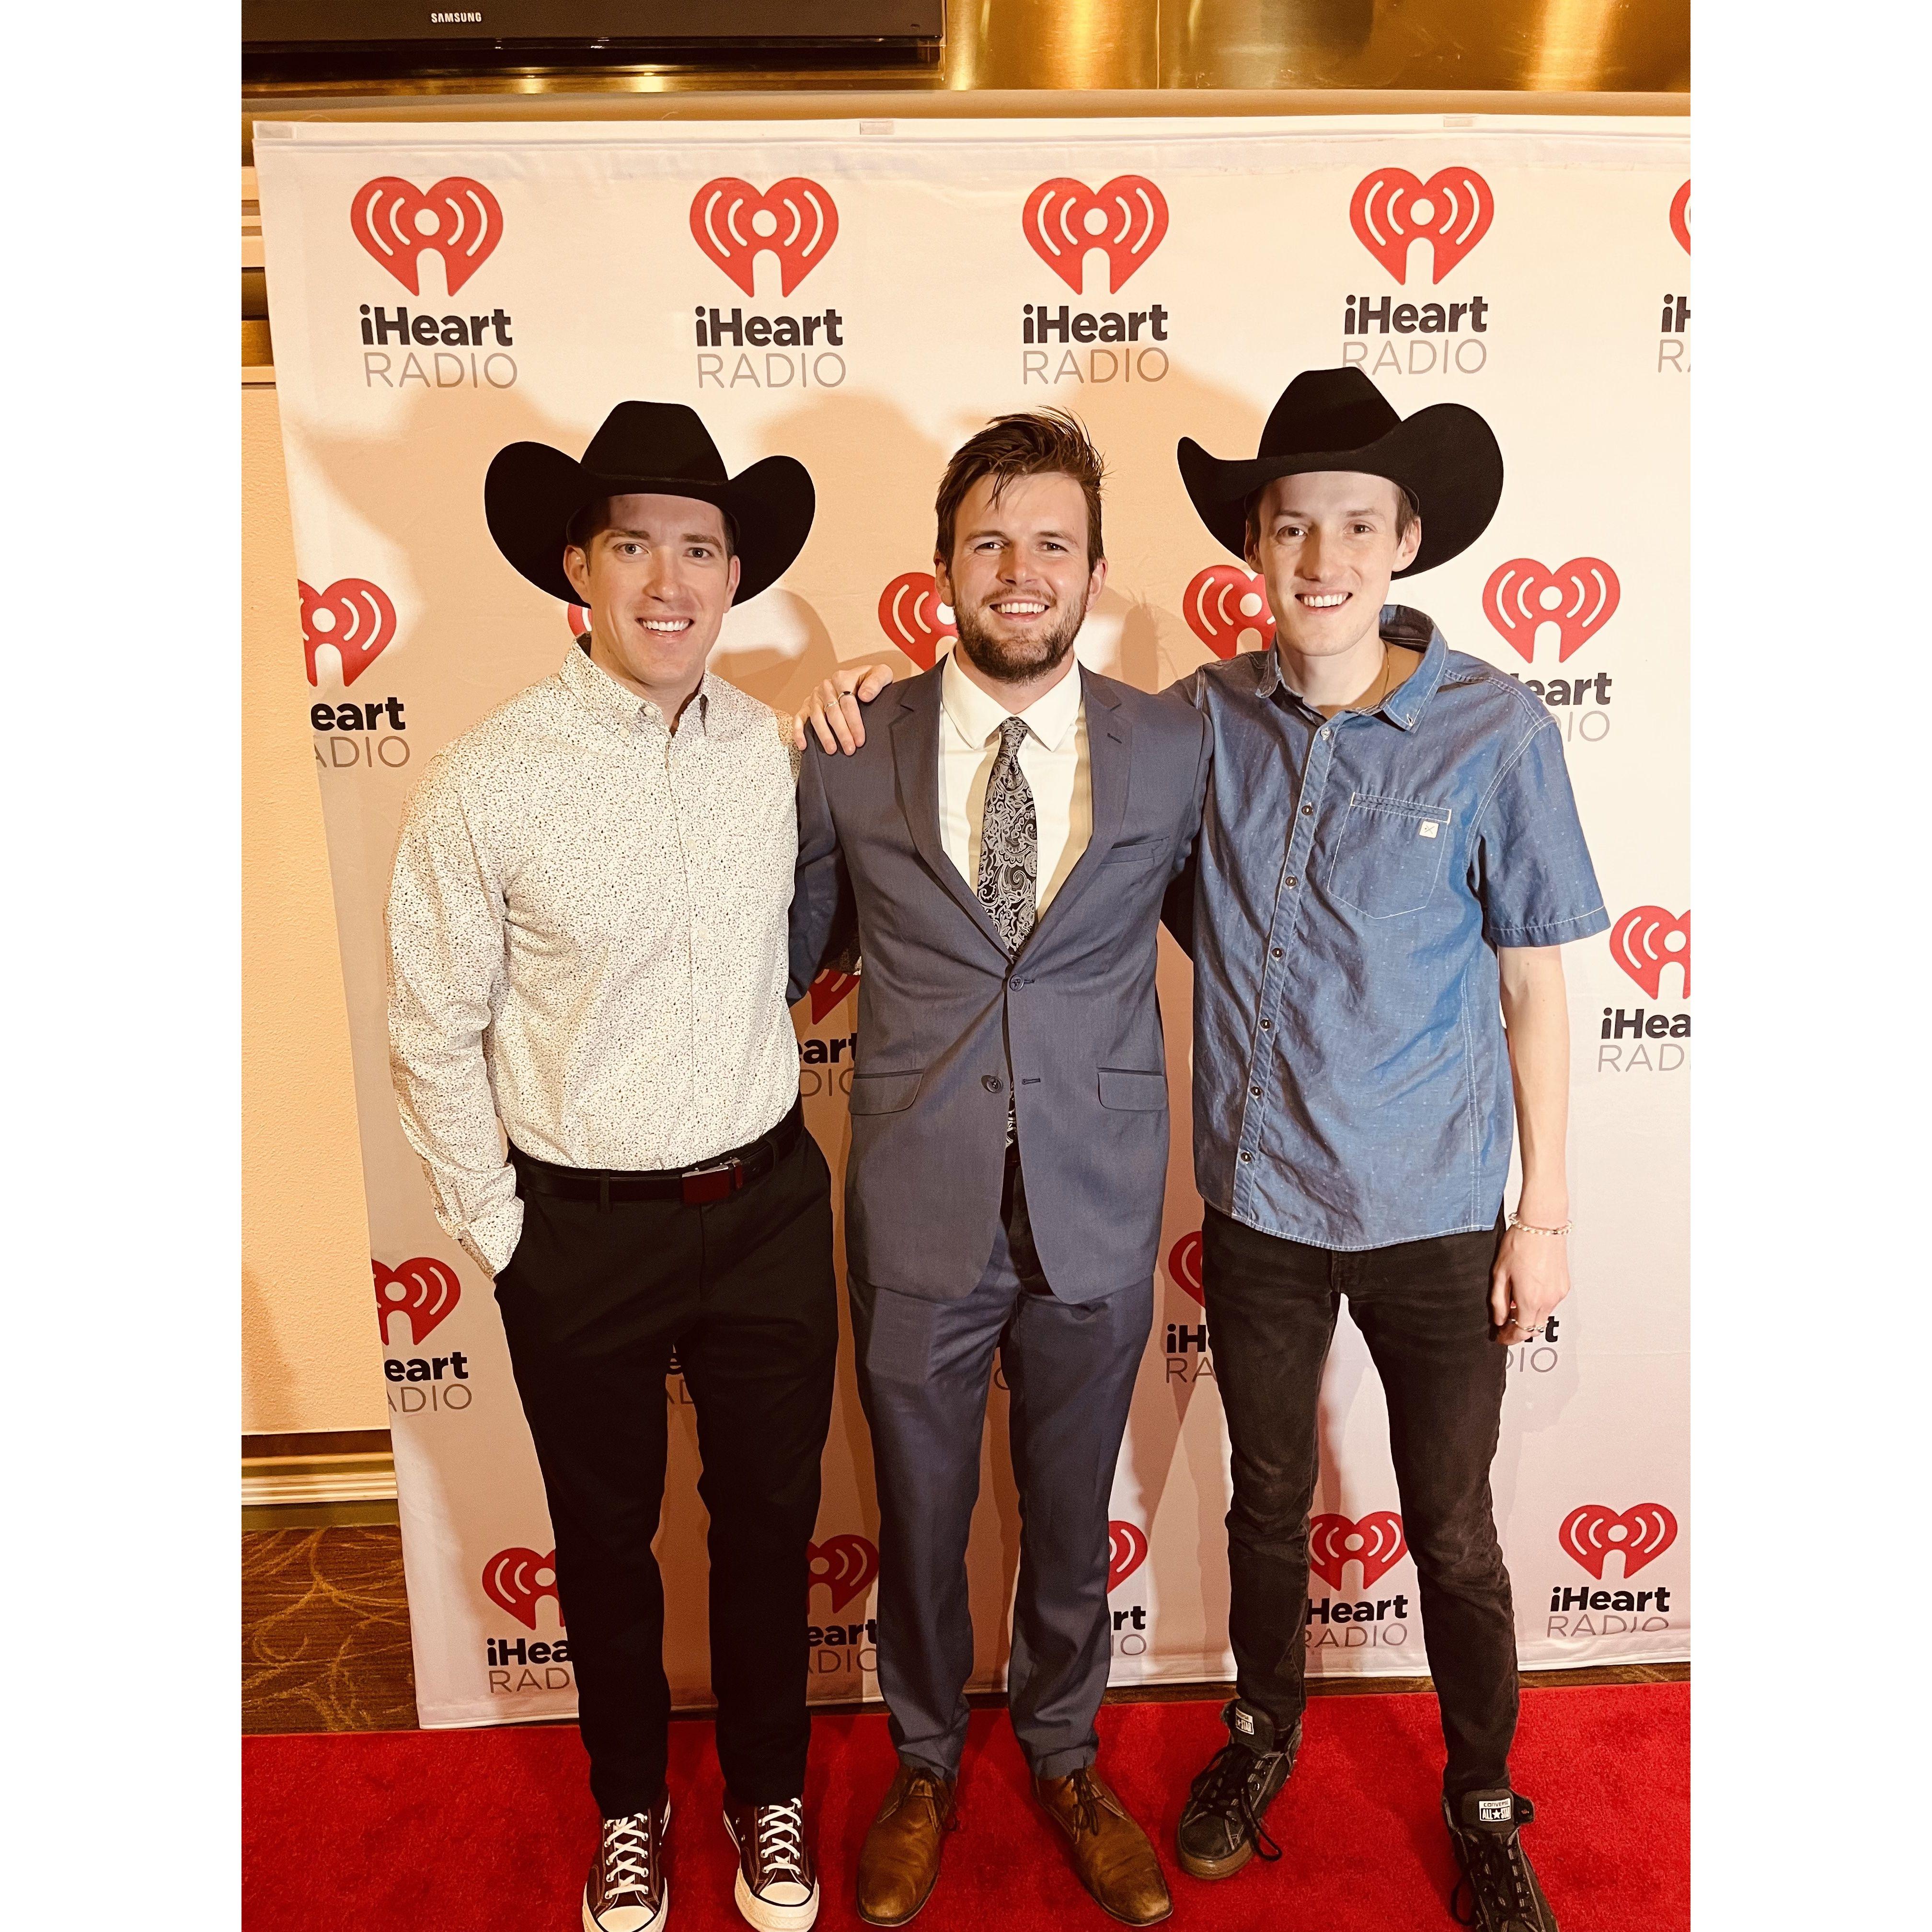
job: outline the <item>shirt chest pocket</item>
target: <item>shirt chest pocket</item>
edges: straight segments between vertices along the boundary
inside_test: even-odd
[[[1353,794],[1330,863],[1327,881],[1328,892],[1340,902],[1372,918],[1388,918],[1413,914],[1426,905],[1442,875],[1454,817],[1451,810],[1418,801]]]

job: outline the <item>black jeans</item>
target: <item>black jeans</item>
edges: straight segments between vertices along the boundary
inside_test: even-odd
[[[1232,1504],[1227,1518],[1231,1576],[1230,1634],[1240,1694],[1286,1730],[1304,1710],[1310,1505],[1318,1472],[1317,1408],[1319,1382],[1343,1296],[1384,1384],[1405,1534],[1418,1571],[1424,1633],[1448,1750],[1445,1790],[1450,1796],[1505,1785],[1517,1711],[1516,1662],[1510,1588],[1494,1525],[1488,1474],[1497,1444],[1508,1359],[1491,1337],[1488,1296],[1501,1227],[1354,1252],[1332,1251],[1258,1232],[1209,1208],[1204,1217],[1203,1284],[1213,1362],[1232,1442]]]
[[[709,1512],[710,1658],[718,1756],[729,1791],[742,1803],[778,1802],[802,1794],[809,1734],[806,1705],[808,1550],[819,1505],[820,1456],[829,1428],[838,1339],[828,1168],[808,1132],[770,1173],[729,1198],[704,1206],[657,1200],[599,1206],[525,1191],[523,1234],[496,1286],[516,1379],[545,1484],[592,1792],[606,1818],[646,1810],[664,1791],[670,1696],[662,1664],[664,1594],[652,1544],[660,1517],[668,1451],[664,1378],[674,1345],[696,1412],[702,1467],[698,1489]]]

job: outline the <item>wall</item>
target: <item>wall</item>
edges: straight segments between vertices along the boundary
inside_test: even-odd
[[[343,981],[310,734],[304,728],[305,680],[276,392],[256,370],[244,384],[243,401],[243,1432],[364,1430],[386,1426]]]

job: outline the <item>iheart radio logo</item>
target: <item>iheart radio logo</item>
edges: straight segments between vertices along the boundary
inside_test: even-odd
[[[1598,1581],[1602,1580],[1606,1560],[1612,1550],[1623,1552],[1623,1576],[1627,1581],[1672,1545],[1678,1534],[1678,1523],[1672,1511],[1660,1504],[1643,1502],[1618,1514],[1605,1504],[1594,1503],[1580,1506],[1564,1519],[1558,1533],[1561,1547]]]
[[[949,644],[956,638],[956,627],[946,607],[940,603],[934,574],[917,571],[906,572],[891,580],[882,592],[878,608],[878,620],[886,637],[923,669],[933,668],[941,644]]]
[[[1194,635],[1220,658],[1227,660],[1236,653],[1242,636],[1251,632],[1258,636],[1260,650],[1267,650],[1274,640],[1275,622],[1265,597],[1263,578],[1232,564],[1218,564],[1201,571],[1190,582],[1183,596],[1183,614]]]
[[[546,1597],[558,1604],[560,1625],[562,1616],[555,1572],[555,1552],[542,1555],[528,1548],[514,1547],[500,1551],[485,1564],[482,1576],[483,1590],[491,1601],[533,1631],[537,1627],[536,1604]]]
[[[1515,558],[1497,567],[1486,583],[1482,599],[1484,613],[1494,627],[1526,662],[1533,661],[1537,636],[1542,624],[1552,623],[1558,632],[1558,662],[1565,662],[1613,616],[1621,600],[1620,582],[1613,568],[1600,558],[1582,556],[1571,559],[1552,571],[1532,558]]]
[[[1334,1589],[1342,1589],[1346,1564],[1352,1560],[1360,1564],[1363,1589],[1368,1590],[1406,1553],[1406,1539],[1400,1515],[1384,1510],[1354,1521],[1340,1514],[1324,1514],[1314,1516],[1310,1525],[1309,1558],[1310,1567]]]
[[[326,646],[338,651],[344,687],[352,685],[394,638],[397,627],[396,610],[387,592],[368,579],[339,579],[320,592],[298,580],[298,586],[307,677],[313,687],[318,685],[316,652]]]
[[[838,232],[838,218],[833,200],[823,185],[804,177],[779,179],[764,194],[742,178],[726,177],[709,182],[694,195],[690,209],[690,229],[699,246],[749,298],[755,296],[754,268],[758,255],[770,251],[779,262],[782,294],[788,296],[830,250]]]
[[[1084,268],[1088,251],[1097,248],[1104,251],[1108,264],[1108,293],[1116,293],[1160,244],[1169,223],[1165,195],[1151,180],[1140,176],[1121,176],[1093,191],[1078,179],[1054,177],[1033,190],[1022,209],[1022,226],[1028,244],[1078,296],[1083,292]]]
[[[1148,1553],[1149,1544],[1146,1534],[1138,1526],[1118,1519],[1109,1522],[1109,1552],[1107,1589],[1110,1594],[1140,1567]]]
[[[1424,182],[1405,169],[1384,166],[1364,178],[1354,192],[1349,217],[1356,236],[1399,284],[1405,284],[1411,244],[1420,238],[1431,244],[1432,283],[1439,283],[1481,240],[1494,218],[1494,199],[1485,178],[1465,166],[1444,166]]]
[[[1183,1235],[1174,1245],[1168,1256],[1167,1268],[1171,1280],[1187,1294],[1204,1306],[1204,1293],[1202,1284],[1202,1233],[1197,1230]]]
[[[1677,191],[1670,205],[1669,218],[1671,231],[1687,254],[1691,252],[1690,224],[1690,217],[1691,183],[1688,179]]]
[[[875,1546],[864,1537],[848,1532],[808,1546],[809,1589],[823,1584],[829,1592],[832,1611],[837,1614],[868,1588],[878,1574],[878,1554]]]
[[[591,628],[591,614],[587,608],[572,603],[567,607],[567,621],[573,638],[580,636]]]
[[[1690,992],[1690,913],[1674,916],[1661,906],[1642,905],[1626,912],[1614,925],[1609,936],[1612,956],[1620,968],[1654,1000],[1660,997],[1663,972],[1666,966],[1674,963],[1682,968],[1683,996],[1688,998]]]
[[[390,1316],[400,1313],[406,1318],[411,1346],[418,1346],[454,1309],[460,1298],[460,1280],[448,1264],[434,1257],[416,1257],[402,1262],[392,1269],[372,1257],[371,1263],[380,1329],[386,1346],[389,1341]]]
[[[447,293],[453,298],[495,249],[504,230],[500,206],[490,189],[469,177],[446,177],[424,193],[404,178],[385,176],[364,184],[352,201],[350,220],[357,241],[412,296],[419,295],[419,256],[428,250],[442,259]]]
[[[828,969],[818,974],[808,987],[812,1022],[816,1024],[844,1000],[859,984],[858,974],[847,974]]]

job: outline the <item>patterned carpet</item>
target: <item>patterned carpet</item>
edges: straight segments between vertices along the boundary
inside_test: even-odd
[[[242,1703],[244,1733],[412,1730],[416,1726],[410,1628],[399,1531],[392,1527],[308,1528],[243,1534]]]

